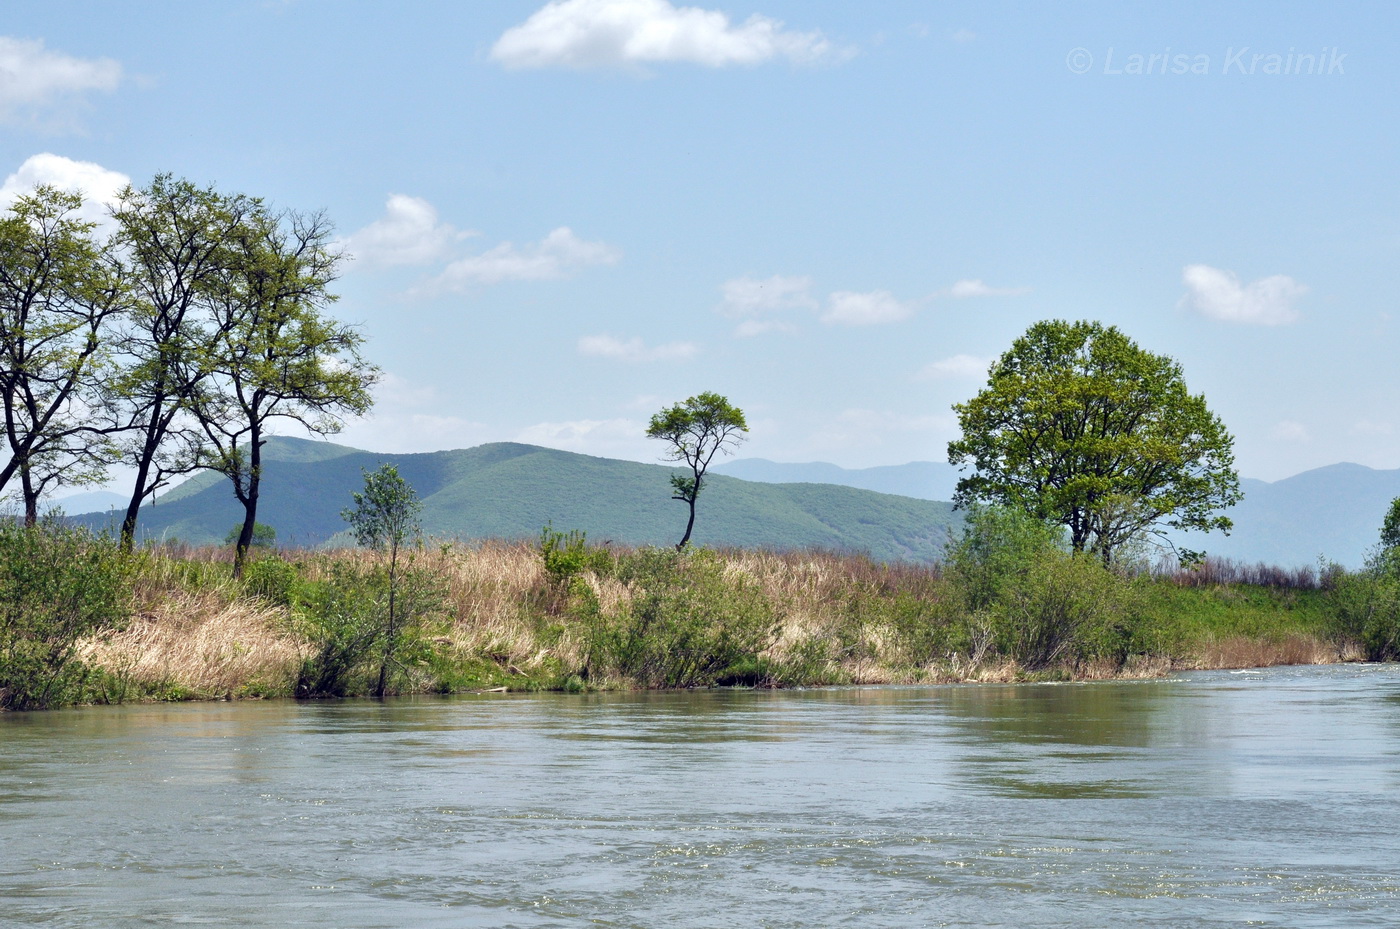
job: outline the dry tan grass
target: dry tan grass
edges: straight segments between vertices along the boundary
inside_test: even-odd
[[[1259,668],[1283,665],[1324,664],[1352,659],[1335,645],[1310,635],[1289,635],[1276,640],[1251,638],[1239,636],[1224,638],[1208,643],[1199,653],[1182,663],[1185,667],[1200,670]]]
[[[132,681],[147,684],[172,683],[194,695],[209,698],[235,694],[257,681],[270,691],[290,691],[304,648],[286,629],[286,611],[249,600],[226,601],[217,596],[180,593],[166,599],[151,610],[138,615],[125,630],[104,641],[88,641],[82,649],[84,659]]]

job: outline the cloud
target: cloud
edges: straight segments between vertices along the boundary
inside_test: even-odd
[[[566,67],[579,69],[637,66],[651,63],[684,62],[715,68],[738,65],[756,65],[778,57],[805,64],[849,56],[849,52],[838,50],[818,32],[796,32],[783,29],[780,21],[755,14],[739,25],[732,25],[726,13],[694,7],[677,7],[667,0],[552,0],[522,23],[507,30],[492,47],[489,57],[508,68]]]
[[[543,422],[524,428],[514,437],[514,441],[588,454],[633,460],[655,460],[659,449],[651,446],[645,436],[646,422],[623,418],[603,420],[588,419],[562,422]]]
[[[977,37],[977,33],[965,28],[960,28],[951,34],[950,38],[955,42],[961,44],[965,44],[974,41]]]
[[[122,66],[113,59],[82,59],[46,49],[43,41],[0,36],[0,121],[13,122],[26,115],[36,119],[42,111],[53,108],[90,92],[113,92],[122,80]]]
[[[990,360],[965,354],[959,354],[954,356],[927,364],[914,376],[918,380],[935,380],[973,378],[981,378],[986,375],[991,364]]]
[[[342,243],[346,251],[358,262],[367,266],[423,265],[447,258],[452,244],[473,234],[457,230],[449,224],[439,221],[436,209],[425,199],[394,193],[388,199],[383,216],[352,234]]]
[[[669,360],[682,360],[695,356],[699,351],[699,345],[691,342],[673,342],[651,347],[647,347],[641,338],[634,337],[625,341],[609,335],[596,335],[579,338],[578,351],[585,356],[609,358],[633,363]]]
[[[387,453],[412,453],[471,447],[489,440],[489,431],[485,424],[457,416],[423,412],[422,409],[442,408],[442,403],[434,387],[418,385],[387,370],[374,389],[375,404],[370,415],[350,420],[335,438],[336,443]]]
[[[107,169],[93,162],[78,161],[50,153],[32,155],[22,163],[18,170],[7,176],[0,186],[0,209],[6,208],[19,197],[29,193],[42,184],[83,194],[85,202],[78,215],[84,220],[97,223],[101,227],[110,228],[111,222],[107,209],[117,202],[119,192],[131,182],[127,175]]]
[[[1276,424],[1271,434],[1273,438],[1284,441],[1293,442],[1307,442],[1311,440],[1310,433],[1304,425],[1296,421],[1284,420]]]
[[[769,278],[760,280],[747,276],[730,280],[722,284],[723,301],[717,309],[722,315],[733,317],[755,316],[765,313],[795,308],[816,308],[817,302],[810,294],[811,280],[807,277],[775,275]]]
[[[964,279],[956,282],[947,290],[947,295],[959,299],[975,297],[1016,296],[1027,294],[1032,290],[1028,287],[1021,287],[1001,288],[988,286],[981,279]]]
[[[889,291],[877,290],[864,293],[844,291],[833,292],[829,297],[828,308],[821,318],[824,323],[854,326],[876,325],[899,321],[910,317],[913,311],[910,304],[899,301]]]
[[[1308,292],[1308,288],[1285,275],[1276,275],[1242,286],[1234,273],[1201,264],[1184,266],[1182,277],[1189,291],[1182,299],[1181,304],[1207,317],[1228,322],[1263,325],[1280,325],[1296,322],[1301,316],[1293,307],[1294,302]]]
[[[613,246],[600,242],[591,242],[580,239],[567,227],[558,227],[539,242],[519,247],[510,242],[504,242],[481,254],[456,260],[448,265],[442,273],[427,283],[426,289],[430,291],[462,291],[473,285],[492,284],[509,281],[561,279],[576,270],[588,266],[613,264],[620,260],[621,252]]]

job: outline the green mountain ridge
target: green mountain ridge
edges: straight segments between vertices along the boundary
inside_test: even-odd
[[[346,526],[340,514],[363,484],[363,471],[392,463],[423,500],[422,524],[426,535],[438,538],[537,538],[542,527],[584,530],[592,542],[672,545],[684,531],[685,507],[671,499],[670,467],[596,457],[517,443],[494,443],[467,449],[415,454],[381,454],[318,441],[275,436],[264,447],[264,480],[257,519],[277,529],[279,544],[310,547],[343,540]],[[938,555],[956,518],[950,505],[829,484],[761,484],[713,474],[705,483],[693,538],[696,545],[786,549],[812,546],[866,553],[881,561],[930,561]],[[179,539],[196,544],[218,543],[243,514],[223,476],[208,471],[197,475],[143,508],[138,531],[143,540]],[[85,524],[108,529],[113,516],[102,513],[74,517]]]

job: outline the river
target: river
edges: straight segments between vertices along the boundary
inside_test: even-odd
[[[0,926],[98,929],[155,926],[282,927],[850,927],[1397,926],[1400,911],[1400,667],[1357,665],[1188,674],[1164,681],[580,695],[493,695],[330,703],[258,702],[114,707],[0,716]]]

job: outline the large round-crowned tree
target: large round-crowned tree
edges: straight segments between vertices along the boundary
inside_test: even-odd
[[[1067,528],[1074,550],[1095,552],[1109,563],[1124,543],[1145,533],[1160,533],[1162,528],[1230,531],[1232,521],[1218,512],[1238,502],[1242,496],[1233,463],[1232,438],[1201,396],[1189,393],[1177,361],[1145,351],[1115,327],[1084,321],[1071,323],[1057,320],[1036,323],[991,366],[988,386],[967,403],[955,405],[963,437],[948,445],[948,460],[955,465],[973,464],[974,473],[959,480],[954,502],[960,506],[980,502],[1011,506]]]

